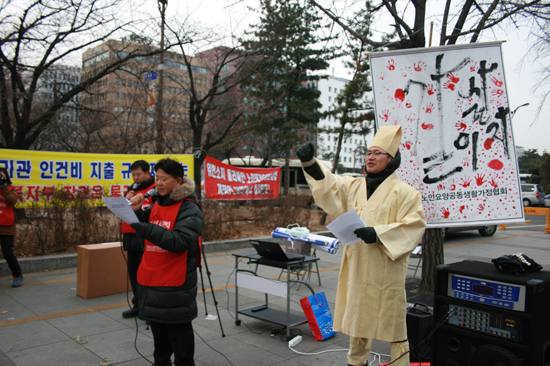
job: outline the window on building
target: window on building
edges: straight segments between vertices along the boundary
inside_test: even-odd
[[[243,151],[244,151],[248,150],[248,146],[247,145],[243,145]]]
[[[242,139],[244,143],[245,142],[248,142],[248,136],[246,135],[244,135]]]
[[[115,85],[117,85],[118,87],[119,83],[119,79],[117,78],[115,78]]]
[[[332,87],[329,86],[329,92],[331,92],[332,91]]]
[[[330,103],[331,101],[331,97],[329,95],[328,100]]]
[[[119,93],[117,92],[115,92],[115,99],[119,99]]]

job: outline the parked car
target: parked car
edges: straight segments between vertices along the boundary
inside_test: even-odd
[[[545,198],[545,206],[550,207],[550,195],[546,195]]]
[[[537,206],[545,206],[545,194],[543,185],[529,184],[521,184],[521,190],[523,205],[524,207]]]
[[[457,227],[453,227],[445,228],[443,233],[444,237],[446,236],[448,232],[464,231],[477,230],[481,236],[492,236],[496,233],[497,229],[497,225],[488,225],[486,226],[479,226]]]

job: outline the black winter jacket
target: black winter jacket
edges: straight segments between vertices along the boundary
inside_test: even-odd
[[[122,243],[123,241],[123,249],[127,251],[143,251],[144,246],[144,242],[143,238],[138,238],[135,233],[124,233]],[[140,191],[148,188],[155,183],[155,178],[152,178],[139,184],[136,190]],[[124,196],[129,192],[127,191]]]
[[[143,238],[165,250],[177,253],[188,251],[186,280],[183,285],[175,287],[154,287],[138,285],[139,303],[138,317],[143,320],[168,324],[187,323],[193,320],[197,315],[196,295],[197,291],[197,257],[200,253],[198,240],[202,231],[203,219],[200,207],[194,201],[184,200],[178,212],[176,222],[173,230],[169,230],[149,222],[147,231]],[[154,204],[145,210],[136,212],[141,222],[147,222],[152,208],[156,205],[169,206],[187,198],[197,201],[194,193],[195,185],[190,178],[184,177],[183,184],[179,187],[172,191],[169,198],[157,196]]]

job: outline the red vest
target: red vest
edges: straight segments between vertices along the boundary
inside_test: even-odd
[[[5,198],[1,191],[0,192],[0,226],[9,226],[13,225],[15,221],[14,208],[13,206],[8,206]],[[9,186],[8,188],[10,191],[13,187],[14,186]]]
[[[135,233],[135,231],[130,225],[125,222],[122,222],[122,224],[120,232],[124,234],[125,233]],[[142,210],[152,205],[152,197],[148,197],[144,199],[144,202],[142,206]],[[136,189],[135,194],[141,193],[144,194],[156,186],[155,182],[152,185],[142,190],[137,190]]]
[[[174,287],[183,285],[186,279],[187,263],[187,256],[188,252],[178,253],[170,252],[163,249],[147,240],[145,240],[145,244],[144,253],[138,271],[137,279],[139,283],[144,286],[159,287]],[[170,230],[174,229],[175,224],[179,210],[184,200],[168,206],[154,205],[151,211],[149,222]]]

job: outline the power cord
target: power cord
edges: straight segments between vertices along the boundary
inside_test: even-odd
[[[222,353],[211,346],[194,330],[193,330],[196,335],[211,349],[223,356],[227,361],[230,365],[234,366],[228,358]]]

